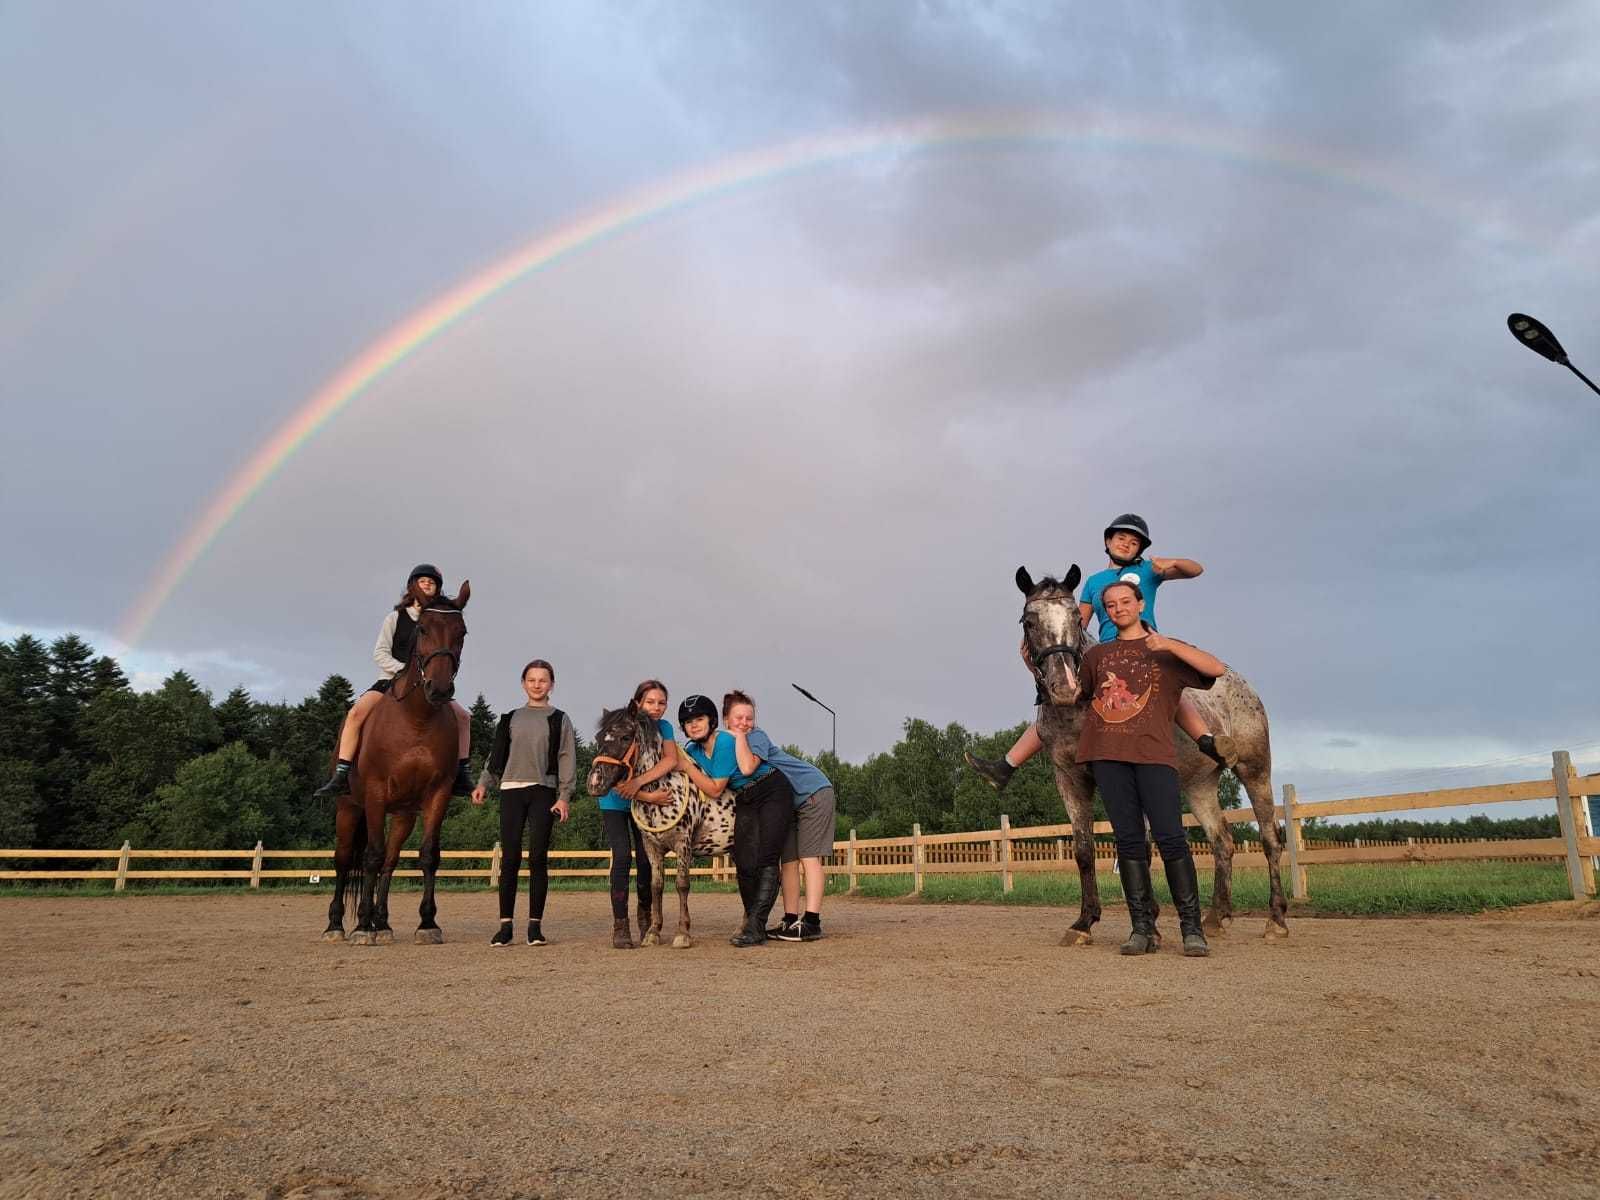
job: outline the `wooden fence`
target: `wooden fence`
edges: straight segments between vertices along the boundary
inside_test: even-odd
[[[1600,775],[1577,776],[1565,751],[1556,751],[1547,779],[1300,804],[1293,785],[1284,785],[1275,814],[1284,841],[1293,897],[1308,897],[1311,866],[1362,863],[1396,864],[1472,860],[1562,860],[1574,898],[1596,894],[1595,860],[1600,854],[1600,839],[1590,827],[1585,797],[1600,795]],[[1016,873],[1072,871],[1071,824],[1013,828],[1003,815],[999,829],[925,836],[915,824],[910,837],[859,839],[853,829],[824,862],[828,873],[845,876],[852,891],[865,875],[911,875],[913,892],[921,892],[927,874],[997,873],[1004,891],[1011,891]],[[247,880],[254,889],[264,880],[288,879],[331,882],[332,851],[266,849],[259,844],[252,850],[135,850],[126,843],[117,850],[0,850],[0,860],[116,861],[114,870],[0,869],[0,881],[115,880],[115,890],[124,890],[129,880]],[[1307,840],[1303,822],[1318,817],[1395,813],[1532,800],[1553,800],[1560,823],[1561,837],[1499,840],[1409,839],[1403,842]],[[504,867],[498,842],[491,850],[443,850],[446,863],[470,861],[481,865],[440,868],[443,878],[478,878],[495,887]],[[552,850],[552,878],[606,877],[608,851]],[[726,856],[718,856],[709,866],[692,868],[693,875],[726,882],[734,876]],[[134,860],[199,861],[209,865],[201,869],[132,869]],[[1264,864],[1254,847],[1245,843],[1233,859],[1238,868]],[[1096,868],[1113,870],[1114,846],[1097,840]],[[1223,813],[1229,823],[1254,825],[1254,812],[1245,807]],[[1203,862],[1210,857],[1210,846],[1195,844],[1195,854]],[[1096,837],[1111,834],[1107,821],[1094,825]],[[217,869],[216,861],[240,861],[239,869]],[[420,877],[420,869],[401,869],[396,876]],[[294,862],[299,866],[268,867],[267,863]],[[405,851],[401,857],[415,860],[416,851]],[[588,860],[593,866],[560,865]]]

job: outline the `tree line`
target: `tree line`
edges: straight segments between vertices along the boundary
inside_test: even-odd
[[[0,645],[0,848],[105,849],[121,846],[220,849],[248,848],[259,841],[272,848],[324,848],[331,844],[332,806],[310,796],[328,774],[337,732],[354,695],[350,680],[334,674],[300,703],[256,700],[238,686],[217,701],[187,673],[178,669],[153,691],[135,692],[119,664],[72,633],[48,643],[26,633]],[[1054,824],[1066,820],[1050,769],[1041,755],[1019,770],[1002,797],[964,767],[963,751],[998,757],[1022,731],[1022,724],[983,735],[910,717],[894,747],[854,764],[825,753],[808,755],[836,785],[839,837],[853,827],[861,838],[906,836],[917,823],[926,834],[996,828],[1004,811],[1015,826]],[[578,718],[579,785],[571,820],[556,830],[555,847],[597,850],[605,845],[598,809],[581,787],[595,751],[580,733],[587,723]],[[498,839],[498,806],[493,796],[482,808],[454,798],[441,837],[446,849],[487,849]],[[1353,832],[1357,826],[1338,826],[1338,837],[1479,836],[1455,830],[1485,823],[1507,837],[1506,823],[1477,817],[1468,822],[1368,822],[1360,826],[1406,827],[1404,833]],[[480,693],[471,706],[474,778],[489,748],[497,715]],[[1220,792],[1225,807],[1239,804],[1239,785],[1225,772]]]

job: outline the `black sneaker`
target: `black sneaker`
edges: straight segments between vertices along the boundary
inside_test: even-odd
[[[815,923],[803,921],[797,923],[797,940],[804,942],[819,940],[824,936],[820,922]]]
[[[493,947],[509,946],[514,941],[510,922],[502,922],[498,930],[489,943]]]
[[[527,946],[543,946],[548,943],[543,933],[539,922],[530,922],[527,931]]]
[[[792,921],[786,918],[781,920],[777,926],[768,929],[767,933],[770,938],[786,941],[801,941],[800,924],[798,918]]]

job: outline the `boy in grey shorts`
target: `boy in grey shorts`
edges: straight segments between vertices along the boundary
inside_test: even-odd
[[[778,926],[767,929],[768,937],[786,941],[813,941],[822,938],[820,909],[826,881],[821,859],[832,852],[835,834],[835,793],[830,780],[816,766],[774,745],[770,737],[760,728],[751,728],[747,734],[748,749],[759,759],[777,769],[790,784],[795,796],[795,812],[785,847],[780,855],[782,895],[786,912]],[[804,876],[807,909],[801,914],[800,902],[802,871]]]
[[[800,941],[818,940],[822,937],[820,908],[825,885],[822,859],[831,853],[834,845],[836,797],[831,783],[799,800],[781,858],[781,882],[785,911],[783,921],[771,935],[783,940]],[[798,916],[802,871],[804,875],[807,908],[802,916]]]

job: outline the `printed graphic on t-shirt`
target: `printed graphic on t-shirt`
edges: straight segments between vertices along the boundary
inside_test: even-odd
[[[1096,696],[1092,702],[1092,707],[1102,720],[1110,724],[1119,724],[1138,716],[1146,707],[1153,693],[1154,684],[1147,685],[1141,693],[1135,696],[1125,679],[1109,670],[1106,677],[1101,683]]]

